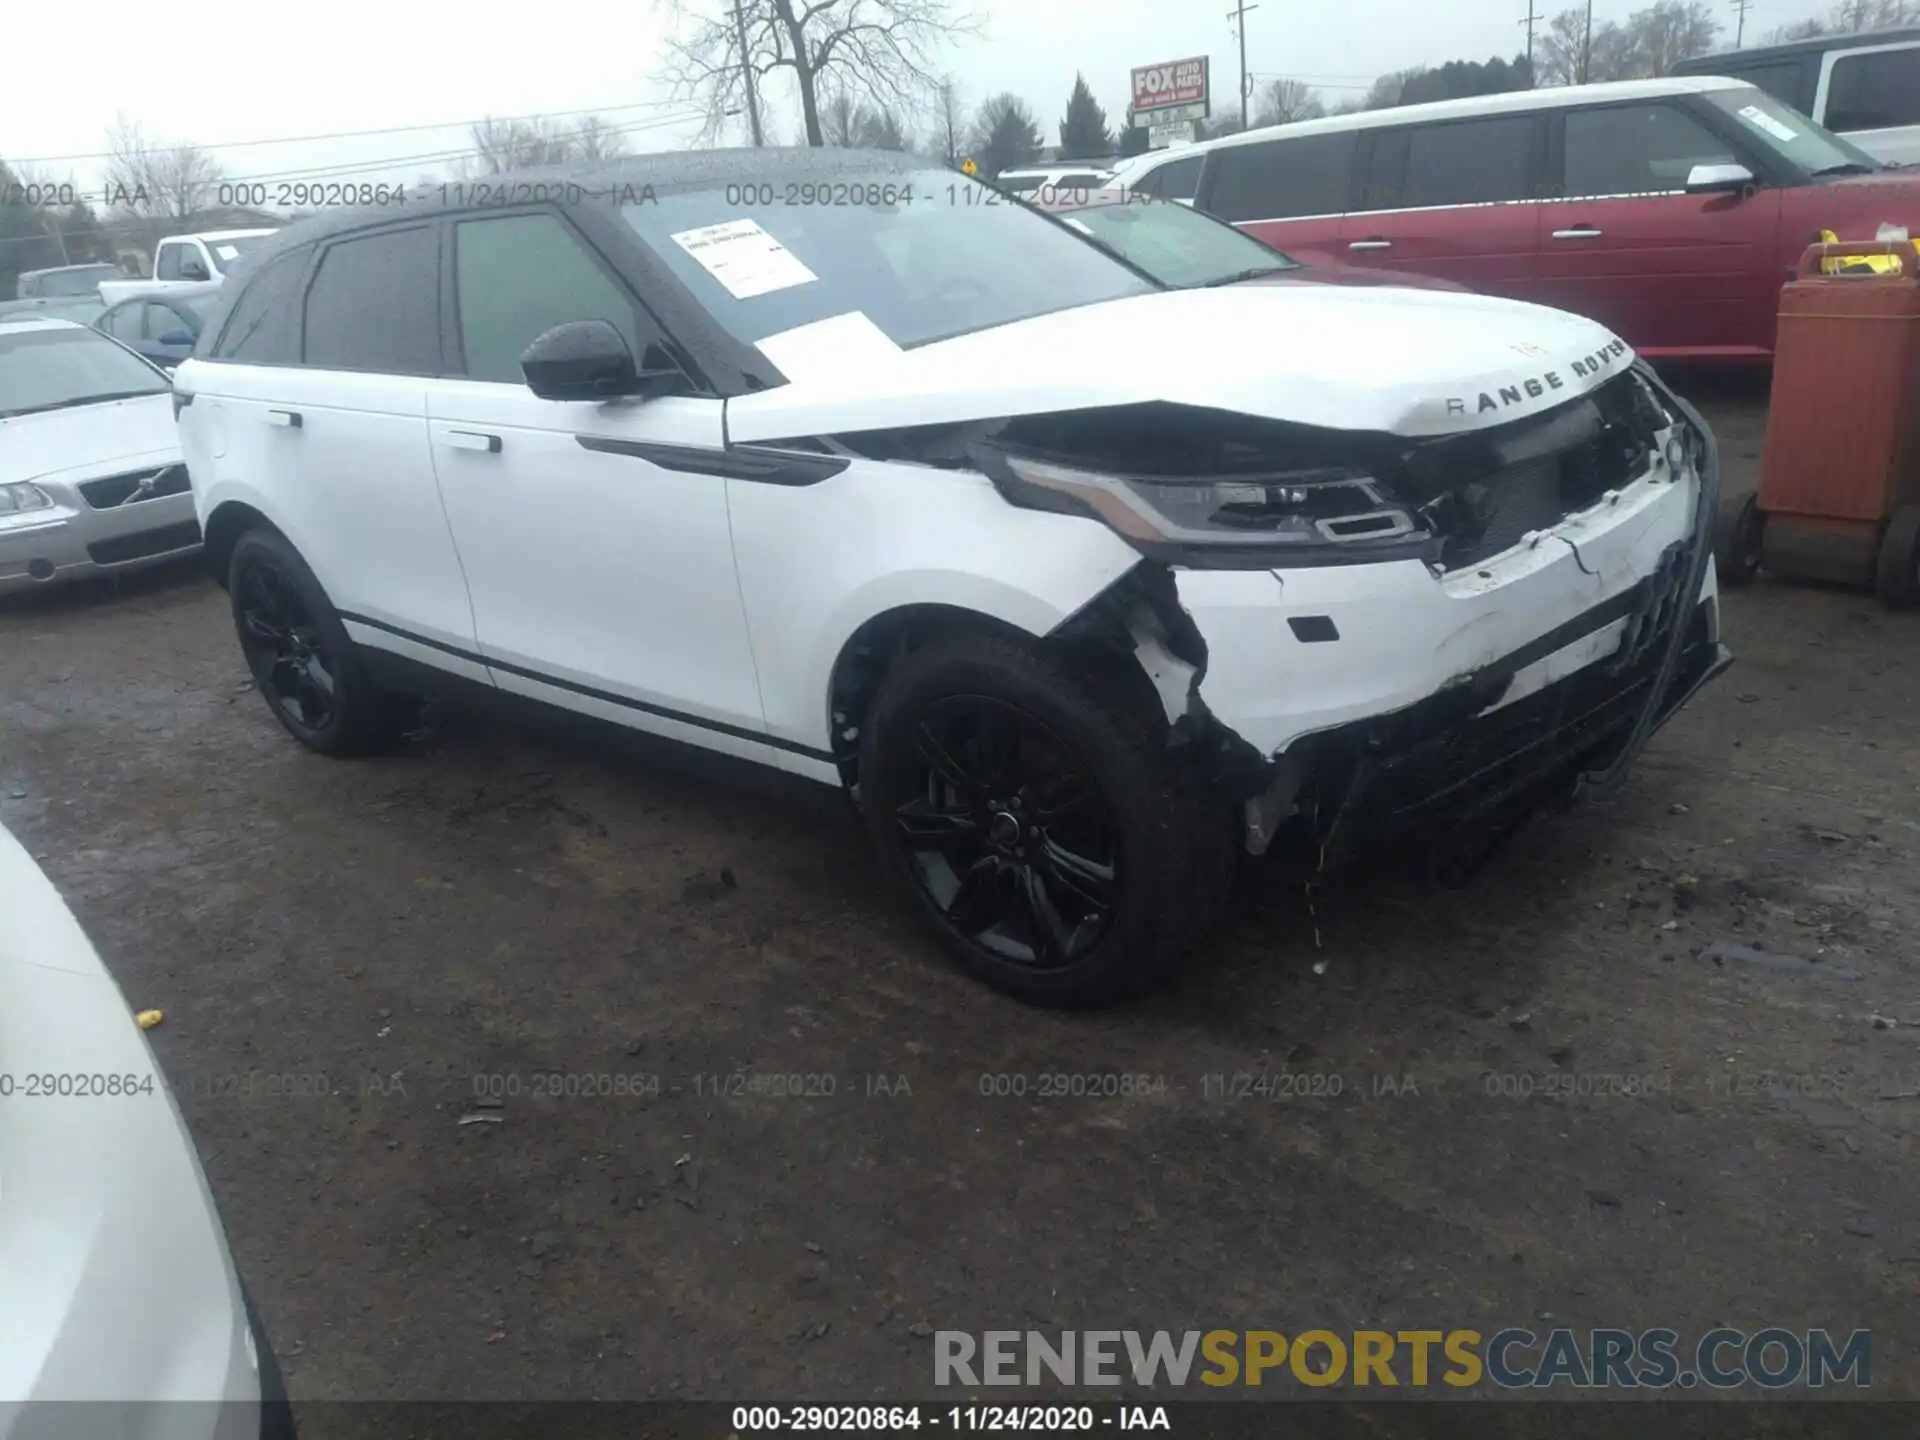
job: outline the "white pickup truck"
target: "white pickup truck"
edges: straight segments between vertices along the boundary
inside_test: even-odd
[[[152,278],[101,282],[100,297],[109,306],[127,298],[161,292],[206,290],[217,287],[226,272],[245,252],[276,232],[270,228],[197,233],[164,237],[156,245]]]

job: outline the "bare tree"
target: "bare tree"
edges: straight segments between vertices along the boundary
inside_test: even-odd
[[[470,127],[470,140],[475,153],[464,163],[471,174],[488,175],[535,166],[557,164],[570,154],[570,137],[552,123],[540,118],[502,121],[488,117]]]
[[[1679,61],[1711,50],[1722,27],[1704,0],[1663,0],[1632,15],[1626,25],[1632,35],[1633,69],[1637,76],[1653,77],[1667,74]]]
[[[821,101],[818,107],[818,118],[822,144],[840,148],[851,148],[858,144],[859,108],[852,94],[844,90],[836,90]]]
[[[625,139],[618,130],[596,115],[589,115],[575,126],[570,137],[570,150],[573,157],[585,161],[598,161],[618,158],[626,153]]]
[[[1268,81],[1257,93],[1257,124],[1263,127],[1319,118],[1326,113],[1325,104],[1311,86],[1300,80],[1282,77],[1277,77]]]
[[[767,76],[790,73],[799,95],[807,144],[827,144],[821,116],[822,102],[842,91],[879,107],[913,111],[938,90],[939,82],[931,66],[934,53],[956,35],[979,33],[981,20],[948,0],[737,0],[738,14],[726,0],[666,0],[678,33],[669,43],[670,58],[662,75],[676,100],[701,103],[707,111],[706,139],[716,137],[728,114],[744,107],[748,69],[763,95]],[[704,13],[688,9],[692,2],[721,7]]]
[[[167,143],[150,140],[139,123],[122,115],[116,118],[107,135],[109,155],[106,165],[106,197],[115,210],[160,223],[185,219],[199,209],[213,205],[224,171],[210,155],[187,141]]]
[[[1534,51],[1536,83],[1544,88],[1580,84],[1583,52],[1586,36],[1586,11],[1582,8],[1571,8],[1555,14],[1537,40]]]
[[[1585,7],[1567,9],[1555,15],[1536,46],[1536,75],[1539,85],[1554,86],[1665,75],[1680,60],[1711,50],[1722,27],[1705,0],[1660,0],[1630,15],[1624,23],[1596,22],[1588,43]]]
[[[958,165],[968,130],[967,110],[957,82],[950,74],[940,80],[933,97],[933,144],[944,147],[944,157],[949,164]]]
[[[1374,110],[1393,107],[1399,103],[1401,94],[1407,81],[1424,72],[1427,67],[1418,66],[1405,70],[1387,73],[1377,78],[1368,91],[1362,107],[1367,110]]]

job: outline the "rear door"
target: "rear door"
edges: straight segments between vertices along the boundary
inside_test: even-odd
[[[1549,148],[1558,198],[1541,205],[1541,259],[1533,299],[1597,319],[1644,353],[1703,358],[1759,357],[1770,351],[1780,280],[1772,261],[1781,208],[1780,191],[1688,195],[1686,178],[1695,165],[1756,162],[1676,101],[1653,100],[1565,110],[1554,115]]]
[[[1336,259],[1340,232],[1351,189],[1356,131],[1342,130],[1219,147],[1207,158],[1194,206],[1237,225],[1293,257],[1311,263]]]
[[[1537,188],[1544,122],[1532,112],[1361,131],[1358,193],[1341,233],[1341,258],[1355,264],[1440,277],[1490,295],[1525,296],[1535,279]]]
[[[1813,114],[1827,129],[1839,132],[1879,159],[1903,165],[1920,162],[1920,40],[1829,52],[1824,57]]]

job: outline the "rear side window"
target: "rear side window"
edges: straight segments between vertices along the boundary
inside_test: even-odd
[[[234,305],[209,358],[243,364],[286,365],[299,363],[300,288],[311,256],[310,248],[301,247],[269,261],[253,276]]]
[[[178,281],[186,278],[183,273],[183,262],[191,252],[189,245],[177,243],[162,243],[157,253],[154,278],[159,280]]]
[[[1399,182],[1397,208],[1411,208],[1520,200],[1532,197],[1531,176],[1536,121],[1533,115],[1514,115],[1415,127],[1399,133],[1405,137],[1403,159],[1393,153],[1402,148],[1393,142],[1382,145],[1375,154],[1385,162],[1388,173],[1375,176],[1383,193],[1391,193],[1396,177]],[[1397,177],[1393,172],[1395,158],[1400,159]]]
[[[1215,151],[1206,207],[1210,213],[1233,222],[1339,214],[1346,211],[1357,135],[1347,131],[1227,147]]]
[[[535,338],[555,325],[600,318],[616,326],[638,360],[642,352],[633,302],[559,219],[550,214],[539,213],[464,221],[455,228],[456,291],[464,373],[473,380],[523,384],[520,355]]]
[[[440,371],[437,234],[431,225],[379,232],[335,243],[324,251],[305,300],[303,361],[309,367],[390,374],[427,375]]]
[[[1920,124],[1920,46],[1901,49],[1849,55],[1837,59],[1831,68],[1824,124],[1831,131],[1873,130]]]
[[[1565,118],[1562,194],[1570,198],[1682,191],[1691,168],[1700,164],[1731,164],[1737,158],[1724,142],[1683,111],[1662,103],[1570,111]]]
[[[1168,162],[1147,172],[1132,189],[1136,193],[1167,200],[1188,200],[1193,199],[1205,155],[1198,155],[1185,159]]]

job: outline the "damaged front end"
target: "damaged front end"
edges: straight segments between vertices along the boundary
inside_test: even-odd
[[[1360,854],[1414,841],[1464,867],[1540,805],[1618,783],[1653,731],[1730,662],[1709,597],[1710,528],[1718,491],[1718,452],[1703,420],[1648,371],[1638,368],[1579,401],[1500,430],[1412,443],[1394,437],[1307,432],[1234,418],[1206,432],[1116,424],[1090,434],[1085,416],[1035,417],[968,445],[970,459],[1016,504],[1097,515],[1148,559],[1060,631],[1128,649],[1161,698],[1174,743],[1203,747],[1212,775],[1242,811],[1245,848],[1256,855],[1290,832],[1313,869],[1330,869]],[[1627,486],[1693,481],[1690,512],[1662,547],[1615,553],[1614,583],[1604,598],[1472,665],[1445,674],[1409,701],[1304,730],[1281,745],[1258,744],[1214,713],[1203,693],[1212,656],[1180,593],[1182,570],[1274,570],[1283,588],[1301,569],[1418,560],[1430,578],[1428,601],[1406,588],[1406,604],[1448,604],[1446,586],[1485,582],[1490,605],[1503,603],[1498,567],[1552,536],[1560,563],[1608,584],[1588,563],[1569,517],[1605,513]],[[1341,639],[1337,605],[1326,614],[1288,615],[1284,638],[1304,645]],[[1515,585],[1503,598],[1511,608],[1542,592]],[[1275,684],[1290,683],[1276,654]]]

